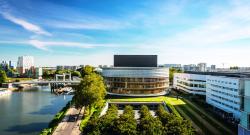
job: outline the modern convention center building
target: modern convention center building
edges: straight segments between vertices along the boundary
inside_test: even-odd
[[[169,69],[167,68],[162,67],[158,67],[157,60],[157,55],[114,55],[114,65],[113,67],[103,68],[102,70],[102,74],[105,80],[106,84],[108,88],[108,94],[112,95],[123,96],[158,96],[167,94],[169,91]]]

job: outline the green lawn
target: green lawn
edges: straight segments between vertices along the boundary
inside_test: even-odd
[[[177,99],[173,97],[160,96],[158,97],[153,97],[137,98],[128,98],[114,99],[110,99],[110,101],[119,102],[161,102],[165,101],[165,102],[170,104],[173,105],[181,105],[186,103],[180,99]]]

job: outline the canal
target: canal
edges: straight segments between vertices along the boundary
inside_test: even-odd
[[[21,91],[22,92],[12,92],[12,94],[0,97],[0,135],[17,135],[21,134],[26,135],[35,135],[39,134],[41,130],[47,127],[49,122],[53,119],[54,115],[59,111],[72,99],[72,95],[65,95],[67,96],[62,95],[58,96],[50,93],[49,87],[39,87],[38,89]]]

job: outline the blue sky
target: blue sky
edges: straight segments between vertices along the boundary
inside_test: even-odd
[[[223,62],[227,66],[250,66],[250,30],[250,1],[232,0],[233,1],[216,0],[0,0],[0,60],[11,60],[15,62],[20,55],[33,55],[37,66],[73,65],[86,64],[96,65],[105,64],[109,65],[113,63],[113,54],[157,54],[160,64],[166,63],[195,64],[201,62],[206,62],[221,67]]]

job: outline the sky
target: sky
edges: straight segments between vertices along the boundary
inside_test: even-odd
[[[214,64],[218,67],[227,66],[240,66],[245,67],[250,65],[250,0],[146,0],[0,0],[0,60],[11,60],[16,63],[18,56],[27,55],[34,56],[36,66],[77,65],[113,65],[113,54],[149,54],[158,55],[158,64],[174,63],[183,64],[196,64],[201,62],[205,62],[209,65]]]

